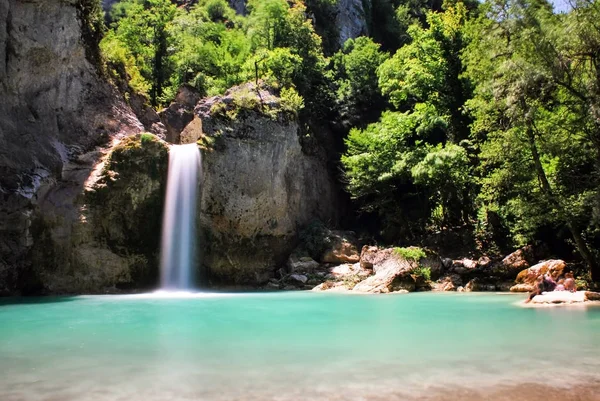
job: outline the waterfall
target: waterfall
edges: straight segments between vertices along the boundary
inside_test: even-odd
[[[167,187],[162,231],[161,254],[161,289],[168,290],[187,290],[193,288],[193,273],[195,262],[195,247],[196,241],[195,222],[198,180],[198,174],[200,170],[201,157],[197,145],[193,143],[184,145],[172,145],[169,154],[169,161]]]

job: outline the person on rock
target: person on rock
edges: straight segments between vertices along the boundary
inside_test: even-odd
[[[528,299],[524,302],[526,303],[530,302],[536,295],[540,295],[544,292],[551,292],[556,288],[557,284],[554,280],[550,274],[546,274],[537,278],[534,290],[530,293]]]
[[[577,289],[573,274],[572,272],[569,272],[565,274],[565,278],[564,285],[565,290],[572,292],[576,292]]]

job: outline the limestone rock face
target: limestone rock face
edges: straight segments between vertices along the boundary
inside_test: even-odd
[[[296,245],[299,230],[315,219],[334,222],[336,218],[334,183],[327,171],[324,159],[313,153],[306,154],[300,143],[298,123],[293,113],[283,110],[279,99],[269,90],[247,84],[230,90],[224,96],[205,99],[199,102],[195,109],[196,115],[201,118],[208,150],[203,152],[203,178],[199,210],[202,258],[209,280],[214,283],[255,284],[266,282],[277,266],[285,264],[286,259]]]
[[[86,46],[83,42],[75,0],[0,0],[0,131],[0,294],[19,293],[40,286],[32,277],[33,264],[30,259],[31,248],[43,232],[37,226],[38,204],[51,187],[73,198],[80,192],[82,183],[100,156],[97,147],[109,143],[112,138],[141,131],[141,125],[128,107],[120,99],[120,95],[97,75],[96,70],[86,59]],[[59,218],[70,213],[70,201],[65,201]]]
[[[338,0],[336,5],[337,11],[336,24],[339,30],[339,46],[341,47],[346,41],[368,33],[368,29],[365,10],[365,3],[368,4],[372,2],[370,0],[366,2],[363,0]]]
[[[46,293],[84,293],[113,292],[118,288],[137,288],[154,285],[158,276],[158,260],[161,220],[168,162],[168,146],[153,135],[145,134],[128,137],[116,143],[96,167],[97,171],[86,181],[83,192],[75,195],[59,187],[50,188],[38,206],[40,211],[37,224],[42,235],[32,248],[35,275]]]

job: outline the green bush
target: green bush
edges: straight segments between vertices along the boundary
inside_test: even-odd
[[[417,266],[411,270],[411,274],[415,279],[422,278],[426,281],[430,281],[431,279],[431,270],[429,267]]]
[[[291,88],[283,88],[280,93],[281,108],[285,111],[289,111],[296,115],[304,108],[304,99],[295,89]]]
[[[399,255],[408,260],[417,262],[421,259],[427,257],[426,252],[421,248],[417,247],[413,247],[403,248],[398,247],[394,248],[394,252]]]

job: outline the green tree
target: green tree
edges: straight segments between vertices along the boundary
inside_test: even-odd
[[[232,86],[243,82],[246,76],[243,72],[242,66],[250,55],[250,42],[246,37],[246,20],[242,17],[236,16],[234,10],[229,7],[225,0],[200,1],[187,13],[183,13],[176,17],[171,25],[170,33],[173,38],[173,53],[174,73],[171,78],[172,85],[176,87],[185,83],[192,85],[202,94],[216,95],[222,93]]]
[[[563,57],[574,49],[564,43],[578,43],[579,49],[591,38],[578,37],[577,41],[565,34],[575,32],[573,18],[577,13],[565,16],[553,14],[551,5],[542,0],[522,1],[500,1],[486,3],[487,18],[481,17],[475,24],[470,51],[466,55],[469,74],[477,84],[474,99],[468,104],[475,117],[473,128],[474,139],[481,143],[481,173],[482,177],[481,208],[497,211],[509,227],[517,244],[528,242],[544,229],[564,227],[569,231],[576,249],[590,268],[594,280],[600,279],[596,256],[590,246],[594,239],[590,234],[598,229],[589,220],[597,194],[598,182],[597,147],[594,141],[593,98],[587,90],[585,98],[576,94],[575,85],[594,81],[585,71],[588,67],[567,65]]]
[[[468,138],[470,121],[463,109],[464,102],[469,99],[471,90],[469,82],[462,77],[463,68],[460,54],[465,45],[463,32],[468,10],[461,2],[454,5],[448,5],[446,11],[442,13],[429,12],[427,18],[430,27],[426,29],[417,24],[412,25],[408,31],[411,37],[411,43],[400,48],[393,57],[379,67],[379,84],[383,93],[389,96],[393,105],[400,109],[406,109],[417,103],[426,103],[435,107],[439,116],[447,121],[448,139],[457,143],[464,139]]]
[[[371,38],[365,37],[347,40],[342,50],[336,53],[332,58],[334,77],[337,87],[337,95],[343,118],[348,119],[351,125],[366,118],[367,121],[373,121],[378,117],[385,106],[386,102],[379,89],[378,84],[377,68],[389,58],[388,54],[380,51],[380,45],[374,42]]]
[[[106,40],[114,41],[116,46],[121,46],[126,49],[127,56],[133,59],[137,68],[141,74],[150,84],[150,98],[153,105],[157,105],[163,98],[165,87],[171,76],[171,65],[168,51],[171,40],[169,33],[169,26],[176,14],[177,8],[168,0],[126,0],[113,11],[113,25],[114,35],[109,35]],[[111,47],[109,44],[103,47]]]
[[[299,57],[301,61],[294,73],[292,80],[295,87],[299,93],[306,101],[305,115],[314,118],[323,117],[331,107],[334,102],[331,98],[330,84],[325,73],[327,62],[323,54],[321,38],[316,34],[312,22],[307,16],[306,7],[302,1],[296,0],[289,1],[283,0],[249,0],[248,5],[249,13],[249,30],[254,52],[262,48],[269,50],[273,50],[277,48],[288,48],[291,54]]]
[[[364,210],[378,212],[387,227],[400,224],[410,227],[414,234],[422,234],[427,226],[434,229],[453,227],[469,223],[472,212],[473,185],[469,177],[471,166],[468,138],[468,117],[464,115],[462,103],[469,92],[468,83],[461,77],[462,65],[458,55],[464,44],[462,34],[467,11],[459,2],[442,13],[429,13],[427,18],[430,26],[426,29],[414,23],[409,30],[411,42],[399,49],[393,57],[382,63],[378,69],[379,87],[398,111],[384,113],[380,121],[362,130],[352,130],[346,141],[347,151],[342,158],[349,184],[348,189]]]

